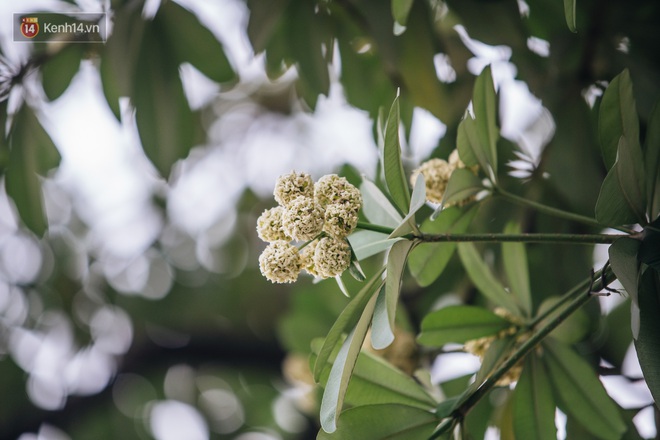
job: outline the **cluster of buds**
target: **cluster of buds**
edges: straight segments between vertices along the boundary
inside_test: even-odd
[[[450,155],[447,161],[437,158],[433,158],[423,163],[416,169],[412,172],[410,181],[413,187],[420,173],[424,176],[426,189],[426,198],[429,202],[438,203],[442,202],[448,182],[453,172],[457,169],[466,168],[466,166],[459,157],[458,150],[454,149]],[[474,196],[454,204],[462,205],[474,199]],[[471,170],[476,173],[476,166]],[[451,204],[445,204],[445,206],[451,206]]]
[[[323,278],[338,276],[350,266],[351,258],[351,249],[345,238],[357,227],[358,213],[362,204],[362,198],[359,190],[345,179],[334,174],[324,176],[315,183],[309,174],[293,172],[278,178],[274,191],[274,197],[279,206],[264,211],[257,221],[257,235],[269,244],[259,258],[260,270],[265,277],[274,283],[290,283],[296,281],[302,269],[316,277]],[[299,242],[304,243],[300,249],[290,242]]]

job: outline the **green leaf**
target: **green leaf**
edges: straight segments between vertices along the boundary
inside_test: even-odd
[[[364,178],[360,187],[360,191],[363,197],[363,202],[362,211],[367,219],[374,224],[395,228],[400,225],[403,219],[401,215],[388,199],[374,183]]]
[[[59,164],[60,160],[60,155],[49,135],[44,129],[31,108],[24,104],[15,115],[9,137],[9,160],[5,176],[5,187],[8,195],[14,201],[20,217],[24,224],[39,237],[43,235],[47,228],[40,177]]]
[[[601,224],[614,226],[627,224],[631,224],[637,222],[637,217],[634,212],[630,207],[622,191],[619,183],[617,167],[615,165],[608,173],[602,184],[595,209],[595,217]]]
[[[349,235],[348,240],[355,253],[357,259],[361,260],[389,249],[394,243],[403,239],[401,238],[389,239],[387,234],[377,232],[368,230],[360,230]]]
[[[167,44],[179,64],[188,62],[210,79],[217,82],[227,82],[235,79],[235,74],[221,44],[209,29],[203,25],[193,13],[172,1],[162,3],[154,20],[155,26],[162,26],[161,32],[167,39]]]
[[[47,98],[52,101],[56,99],[63,94],[70,84],[73,78],[78,71],[83,54],[83,44],[69,44],[52,57],[41,67],[42,81],[42,85]]]
[[[412,250],[408,260],[409,270],[420,286],[425,287],[430,285],[441,275],[456,249],[456,243],[452,242],[445,243],[421,243]],[[425,234],[458,233],[464,233],[476,214],[478,208],[475,206],[463,212],[460,208],[454,207],[444,209],[436,220],[426,220],[421,228]]]
[[[170,49],[163,45],[162,36],[154,26],[148,26],[144,32],[141,50],[142,55],[138,61],[134,86],[133,103],[136,109],[136,121],[143,148],[147,156],[163,177],[168,178],[171,168],[175,162],[187,156],[193,145],[195,133],[194,116],[189,107],[179,75],[178,65],[169,54]]]
[[[632,299],[636,302],[637,298],[638,272],[639,266],[637,255],[640,245],[640,241],[630,238],[624,237],[618,239],[610,246],[608,250],[611,267],[617,277]]]
[[[398,440],[425,439],[431,435],[438,420],[431,412],[412,407],[399,404],[383,404],[363,406],[349,409],[342,413],[339,426],[335,434],[331,435],[325,432],[319,432],[317,440],[339,439],[344,440]]]
[[[480,192],[485,189],[479,177],[475,175],[472,171],[466,168],[461,168],[453,171],[447,184],[440,209],[445,206],[463,201]]]
[[[549,334],[554,338],[566,344],[574,344],[580,342],[589,334],[592,329],[591,321],[584,309],[580,308],[574,312]],[[554,306],[561,302],[560,296],[552,296],[545,299],[538,308],[537,314],[541,315]],[[538,324],[538,328],[543,328],[546,324],[557,316],[561,310],[561,306]]]
[[[383,268],[377,272],[348,304],[341,313],[329,331],[319,352],[317,360],[314,366],[313,373],[314,380],[318,383],[321,375],[328,359],[344,332],[355,325],[358,319],[370,298],[373,296],[374,292],[379,290],[382,286],[384,282],[381,277],[385,269]]]
[[[634,342],[641,368],[646,382],[655,401],[660,402],[660,349],[660,321],[657,317],[660,313],[660,274],[647,268],[641,276],[638,290],[639,312],[639,332]]]
[[[512,326],[510,322],[486,309],[475,306],[450,306],[430,313],[424,317],[421,326],[421,332],[417,339],[420,344],[433,347],[440,347],[448,342],[460,343],[490,335],[494,335],[503,330]]]
[[[604,440],[615,440],[620,439],[626,427],[618,407],[610,398],[592,367],[580,356],[569,347],[552,340],[547,340],[544,344],[544,358],[556,395],[562,404],[562,410],[576,418],[586,428],[595,435]]]
[[[652,224],[645,226],[643,238],[639,247],[638,259],[643,263],[653,268],[660,273],[660,218],[658,218]]]
[[[410,195],[407,180],[405,177],[401,159],[401,150],[399,138],[399,126],[400,122],[399,107],[399,98],[396,97],[391,107],[385,127],[383,159],[384,174],[386,183],[391,197],[400,213],[407,214],[410,203]]]
[[[506,242],[502,244],[502,252],[505,272],[509,283],[511,292],[516,296],[523,312],[527,316],[531,316],[532,306],[532,300],[530,286],[528,264],[526,249],[524,243]],[[516,234],[521,232],[520,225],[515,222],[508,222],[504,229],[504,233],[509,234]]]
[[[555,422],[555,405],[549,379],[543,363],[534,355],[527,358],[520,378],[513,393],[513,421],[516,438],[523,439],[548,440],[556,440],[557,436]]]
[[[488,160],[488,164],[492,170],[493,180],[496,178],[498,169],[497,158],[497,141],[499,137],[499,129],[497,125],[498,105],[490,66],[486,66],[476,80],[472,99],[479,145],[484,152]]]
[[[477,249],[473,243],[468,242],[458,243],[458,250],[463,266],[474,284],[488,299],[494,303],[507,309],[518,316],[519,308],[512,294],[503,287],[480,256]]]
[[[577,32],[576,21],[576,0],[564,0],[564,10],[566,22],[568,27],[571,32],[575,33]]]
[[[644,162],[646,166],[647,192],[648,201],[647,204],[647,211],[649,219],[653,220],[660,215],[660,101],[656,103],[653,109],[648,123],[645,142],[645,157]]]
[[[388,316],[386,296],[386,289],[382,288],[379,293],[377,298],[372,321],[371,335],[372,347],[377,350],[381,350],[389,346],[393,342],[395,337]]]
[[[397,305],[400,292],[402,279],[406,264],[407,257],[415,244],[413,241],[404,240],[396,243],[391,248],[387,258],[386,269],[386,285],[385,283],[387,312],[391,330],[394,326]]]
[[[435,401],[422,386],[411,377],[378,356],[362,351],[359,356],[345,397],[345,403],[355,406],[385,403],[397,403],[429,410],[436,405]],[[321,378],[321,384],[325,384],[329,375],[325,373]],[[318,350],[318,344],[313,344],[312,349],[315,354]],[[328,365],[333,364],[334,358],[328,359]]]
[[[459,124],[457,136],[457,147],[460,157],[468,167],[477,165],[483,170],[491,181],[495,181],[495,176],[492,169],[487,151],[482,147],[480,142],[477,123],[468,112]]]
[[[619,140],[617,158],[615,166],[620,187],[628,205],[635,214],[639,223],[646,223],[645,213],[647,200],[646,195],[646,183],[645,168],[643,156],[639,143],[630,143],[624,135]]]
[[[598,131],[603,159],[608,170],[613,166],[617,158],[617,153],[620,137],[624,136],[633,148],[637,148],[639,144],[639,124],[629,71],[627,69],[612,80],[604,93],[600,106],[599,113]]]
[[[476,375],[476,379],[472,386],[477,387],[493,373],[497,367],[503,363],[503,362],[509,355],[516,342],[514,337],[508,336],[509,337],[500,338],[495,340],[491,343],[483,357],[481,366]]]
[[[281,20],[289,0],[273,0],[267,1],[247,0],[247,5],[250,11],[247,29],[247,33],[255,53],[261,53],[266,49],[271,38]]]
[[[412,231],[419,232],[415,219],[415,215],[424,205],[426,201],[426,188],[423,175],[420,173],[416,181],[414,186],[408,213],[403,219],[398,227],[391,233],[389,237],[392,238],[400,237]]]
[[[391,2],[392,14],[394,19],[398,24],[402,26],[406,26],[409,14],[414,0],[392,0]]]
[[[367,333],[376,302],[376,296],[372,296],[362,312],[361,316],[354,329],[349,333],[332,366],[324,391],[321,403],[320,414],[320,419],[322,428],[325,432],[330,433],[334,432],[337,428],[337,420],[342,409],[345,395],[348,387],[352,372],[354,368],[363,343]]]

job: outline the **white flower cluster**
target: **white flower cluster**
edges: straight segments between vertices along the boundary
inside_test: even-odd
[[[257,221],[257,232],[260,239],[270,243],[259,258],[260,268],[263,275],[271,281],[277,283],[296,282],[299,273],[302,268],[315,277],[327,278],[339,275],[349,267],[351,258],[351,250],[345,238],[357,227],[358,213],[362,204],[362,198],[359,190],[344,178],[333,174],[324,176],[314,184],[309,174],[292,172],[277,179],[273,196],[280,206],[265,210]],[[301,251],[289,241],[308,242]]]
[[[431,202],[436,203],[441,203],[449,180],[454,170],[466,167],[459,157],[458,150],[454,149],[447,160],[433,158],[421,164],[420,167],[414,170],[411,176],[411,183],[413,187],[420,173],[424,176],[426,189],[426,199]],[[457,203],[462,204],[472,201],[473,197]],[[447,204],[444,206],[451,206],[451,204]],[[471,169],[475,172],[477,170]]]

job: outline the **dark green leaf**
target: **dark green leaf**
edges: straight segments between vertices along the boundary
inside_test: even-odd
[[[590,432],[604,440],[616,440],[620,438],[626,428],[618,407],[608,395],[592,367],[580,356],[569,347],[552,340],[547,340],[544,344],[544,358],[553,384],[553,388],[562,405],[562,410],[579,420]]]
[[[426,346],[439,347],[449,342],[460,343],[490,335],[495,335],[500,331],[512,326],[510,322],[484,308],[473,306],[449,306],[428,314],[424,318],[421,325],[421,332],[418,338],[419,343]]]
[[[73,78],[78,71],[83,54],[83,44],[70,44],[49,59],[41,68],[42,78],[42,85],[47,98],[50,100],[56,100],[67,89]]]
[[[402,26],[406,26],[409,14],[414,0],[392,0],[391,3],[392,10],[392,14],[394,19],[398,24]]]
[[[458,251],[464,268],[472,281],[482,294],[495,304],[501,306],[518,315],[520,312],[514,296],[503,287],[480,256],[478,251],[474,244],[469,242],[458,243]]]
[[[480,178],[475,175],[472,171],[466,168],[461,168],[453,171],[447,184],[441,205],[441,206],[445,206],[457,203],[463,201],[485,189]]]
[[[550,333],[552,337],[566,344],[573,344],[582,341],[589,333],[592,327],[589,317],[583,308],[581,308],[572,313],[569,317]],[[561,303],[561,298],[558,296],[552,296],[545,299],[538,308],[537,314],[541,315],[559,303]],[[558,315],[562,309],[559,307],[542,321],[538,324],[538,328],[541,328]]]
[[[521,375],[513,394],[513,422],[516,438],[523,439],[548,440],[555,440],[557,436],[555,422],[555,405],[549,380],[543,363],[535,356],[528,356]]]
[[[399,109],[399,98],[397,97],[392,104],[385,127],[383,159],[383,163],[385,179],[391,197],[400,213],[407,214],[410,203],[410,195],[407,180],[404,173],[401,158],[401,150],[399,138],[399,126],[400,122]]]
[[[652,224],[645,226],[644,235],[641,243],[639,247],[638,259],[643,263],[653,268],[660,273],[660,218],[655,220]]]
[[[436,402],[418,382],[380,357],[362,351],[359,356],[345,397],[345,403],[356,406],[385,403],[397,403],[429,410],[435,406]],[[321,385],[326,384],[329,374],[325,372],[321,377]],[[312,348],[313,352],[318,352],[319,344],[313,344]],[[328,361],[328,366],[335,361],[332,356]],[[327,367],[324,371],[328,371]]]
[[[397,210],[388,199],[375,184],[364,178],[360,188],[363,198],[363,204],[362,211],[367,219],[374,224],[395,228],[401,224],[403,218]]]
[[[658,272],[648,269],[641,275],[638,290],[639,314],[639,331],[634,342],[641,368],[646,382],[656,403],[660,401],[660,321],[658,317],[660,313],[660,276]]]
[[[278,26],[289,0],[278,0],[264,1],[248,0],[247,5],[250,11],[247,29],[247,33],[255,53],[260,53],[266,49],[271,38]]]
[[[431,284],[441,275],[454,252],[456,248],[456,243],[450,242],[445,243],[422,243],[414,248],[409,257],[409,270],[420,286],[425,287]],[[425,234],[458,233],[464,233],[474,217],[477,211],[476,206],[462,213],[460,208],[454,207],[444,209],[435,221],[428,220],[422,225],[421,229]]]
[[[526,249],[524,243],[506,242],[502,244],[502,252],[505,272],[512,292],[517,298],[522,310],[527,316],[531,316],[532,304]],[[510,222],[505,226],[504,233],[509,234],[516,234],[521,232],[520,225],[514,222]]]
[[[47,223],[44,211],[41,183],[39,175],[44,175],[59,164],[60,158],[59,153],[47,132],[43,128],[33,111],[25,103],[15,115],[9,138],[9,160],[5,177],[5,185],[7,193],[12,199],[24,224],[38,236],[42,236],[47,227]]]
[[[657,102],[651,114],[647,128],[645,144],[645,158],[647,186],[647,194],[648,198],[647,209],[649,219],[653,220],[660,215],[660,102]]]
[[[643,224],[646,222],[645,218],[647,198],[646,195],[646,183],[645,168],[643,156],[639,143],[630,143],[624,135],[619,139],[616,167],[618,181],[622,192],[630,209],[635,213],[638,222]]]
[[[349,409],[342,413],[339,426],[335,434],[331,435],[325,432],[319,432],[317,440],[339,439],[344,440],[398,440],[425,439],[431,435],[438,420],[431,412],[412,407],[399,404],[383,404],[363,406]]]
[[[478,148],[478,137],[476,133],[476,125],[469,112],[465,112],[464,117],[458,125],[456,147],[459,153],[460,158],[468,168],[475,166],[480,166],[486,170],[485,166],[488,162],[486,157],[484,151]]]
[[[623,286],[634,301],[637,301],[638,267],[637,253],[640,246],[640,241],[630,238],[624,237],[617,240],[610,246],[608,250],[610,262],[612,269]]]
[[[390,327],[394,328],[395,317],[401,286],[402,279],[404,272],[407,258],[414,245],[413,241],[404,240],[396,243],[391,248],[387,258],[386,269],[386,298],[387,314],[389,319]]]
[[[334,432],[337,428],[337,420],[343,406],[345,396],[353,370],[369,327],[373,313],[377,296],[372,296],[366,305],[354,329],[349,333],[332,366],[324,391],[321,403],[320,414],[321,425],[324,431],[328,433]]]
[[[615,165],[609,172],[602,184],[596,205],[595,212],[596,219],[602,224],[614,226],[618,225],[631,224],[637,222],[637,217],[634,212],[630,207],[620,187],[617,174],[619,174]]]
[[[314,366],[313,372],[314,380],[318,383],[321,375],[328,359],[344,332],[353,327],[356,323],[367,303],[374,293],[382,287],[383,283],[381,278],[384,268],[377,272],[360,291],[349,303],[344,309],[339,316],[328,333],[323,344],[319,352],[318,358]]]
[[[143,148],[147,156],[163,177],[168,178],[171,168],[175,162],[187,156],[193,145],[195,133],[194,116],[189,107],[179,75],[178,65],[169,54],[169,49],[163,45],[162,35],[152,26],[148,26],[144,32],[141,51],[142,55],[138,61],[138,67],[134,83],[133,103],[136,109],[136,121]]]
[[[598,129],[603,159],[608,170],[613,166],[617,158],[617,150],[621,136],[625,136],[630,145],[637,149],[639,142],[639,122],[637,114],[629,71],[627,69],[612,80],[605,92],[600,105]]]
[[[577,32],[576,21],[576,0],[564,0],[564,12],[567,25],[570,31],[575,33]]]
[[[497,104],[497,98],[492,77],[491,66],[486,66],[476,80],[472,98],[476,126],[479,142],[479,146],[484,152],[488,160],[488,164],[492,170],[493,177],[496,178],[498,169],[497,158],[497,141],[499,137],[499,130],[497,124],[498,111]]]
[[[201,24],[197,17],[191,12],[173,1],[162,3],[154,20],[155,25],[162,27],[161,34],[167,39],[166,43],[179,64],[188,62],[210,79],[217,82],[227,82],[235,79],[235,74],[226,56],[222,45],[208,28]]]
[[[394,337],[393,329],[390,325],[388,314],[386,296],[386,289],[382,288],[379,293],[377,299],[372,322],[371,335],[372,345],[374,349],[381,350],[389,346],[394,341]]]

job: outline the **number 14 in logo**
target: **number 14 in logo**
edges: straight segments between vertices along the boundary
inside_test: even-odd
[[[27,38],[34,38],[39,32],[39,25],[37,17],[24,17],[21,24],[20,29],[22,35]]]

